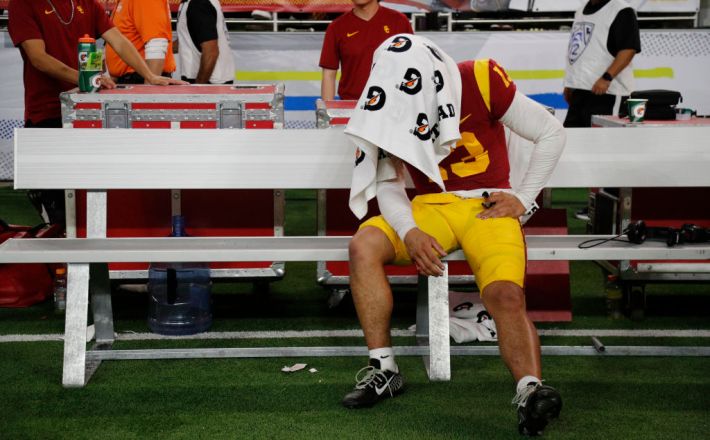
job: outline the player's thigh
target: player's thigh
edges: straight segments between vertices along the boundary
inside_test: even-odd
[[[420,203],[412,203],[413,216],[417,227],[437,240],[438,243],[448,252],[458,248],[458,243],[454,234],[445,217],[440,214],[436,205]],[[380,229],[387,237],[395,250],[395,256],[392,262],[396,264],[408,264],[412,262],[404,243],[393,228],[387,223],[383,216],[377,216],[369,219],[361,224],[359,231],[363,231],[366,227],[374,227]]]
[[[510,281],[523,288],[524,284],[526,262],[526,251],[522,229],[518,220],[511,217],[486,219],[479,219],[474,216],[469,220],[464,237],[461,240],[461,245],[481,291],[494,281]]]

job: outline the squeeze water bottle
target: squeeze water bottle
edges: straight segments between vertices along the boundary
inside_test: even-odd
[[[60,267],[55,270],[53,293],[54,302],[56,311],[61,312],[66,309],[67,281],[66,276],[66,268]]]
[[[85,33],[83,37],[79,38],[78,51],[79,90],[82,92],[96,92],[100,87],[100,79],[102,74],[103,60],[103,53],[96,48],[96,40]]]

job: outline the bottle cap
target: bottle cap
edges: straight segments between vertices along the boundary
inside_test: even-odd
[[[79,42],[82,43],[95,43],[96,41],[95,39],[91,37],[87,34],[84,34],[84,36],[79,38]]]
[[[62,267],[55,269],[55,273],[58,275],[64,275],[66,272],[66,268]]]

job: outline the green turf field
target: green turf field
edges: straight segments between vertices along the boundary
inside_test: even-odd
[[[62,343],[54,342],[0,342],[0,439],[112,438],[341,439],[519,439],[511,401],[514,385],[499,357],[453,357],[451,383],[429,383],[420,358],[399,356],[398,362],[407,382],[407,392],[370,410],[349,411],[339,406],[340,397],[352,387],[356,371],[366,363],[363,357],[261,359],[230,359],[104,362],[85,389],[66,390],[61,387]],[[710,359],[658,357],[573,357],[547,356],[543,358],[544,379],[563,393],[564,406],[561,418],[548,428],[545,437],[553,439],[706,439],[710,430]],[[359,328],[349,297],[334,310],[327,307],[328,292],[315,283],[315,263],[288,264],[285,280],[272,284],[268,293],[254,293],[252,284],[215,284],[213,331],[278,330],[330,330]],[[574,319],[571,323],[538,325],[545,329],[710,329],[710,288],[706,285],[649,285],[646,319],[610,321],[605,314],[601,271],[593,262],[573,262],[571,268]],[[363,345],[362,338],[290,339],[195,341],[119,341],[116,348],[141,348]],[[57,334],[63,332],[63,317],[54,313],[51,302],[24,309],[0,309],[0,334]],[[116,290],[113,296],[117,333],[146,332],[146,295]],[[308,191],[287,192],[286,232],[291,235],[314,234],[315,193]],[[35,224],[40,221],[23,193],[0,188],[0,217],[11,223]],[[401,288],[395,291],[394,328],[403,329],[414,323],[415,291]],[[606,345],[710,345],[708,338],[609,338],[602,338]],[[568,208],[570,233],[583,233],[583,223],[570,216],[585,200],[584,190],[556,190],[555,204]],[[542,337],[544,345],[591,345],[587,337]],[[281,367],[304,361],[319,372],[282,373]],[[395,344],[412,345],[412,337],[397,337]]]

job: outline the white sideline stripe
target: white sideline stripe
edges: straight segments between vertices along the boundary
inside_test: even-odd
[[[696,337],[703,338],[710,337],[710,330],[674,330],[670,329],[666,330],[653,329],[643,330],[625,330],[583,329],[575,330],[553,329],[542,329],[537,331],[540,336],[588,337],[647,337],[651,338],[656,337],[668,337],[691,338]]]
[[[206,340],[229,339],[275,339],[300,338],[364,337],[362,331],[358,329],[352,330],[321,330],[299,331],[248,331],[226,332],[210,332],[201,334],[182,336],[167,336],[150,333],[120,333],[116,335],[116,340],[127,341],[158,340]],[[537,330],[540,336],[589,337],[650,337],[706,338],[710,337],[710,330],[615,330],[593,329],[574,330],[554,329]],[[34,342],[63,341],[63,334],[47,334],[25,335],[0,335],[0,343],[7,342]],[[392,336],[401,337],[414,336],[414,331],[405,329],[392,329]]]

